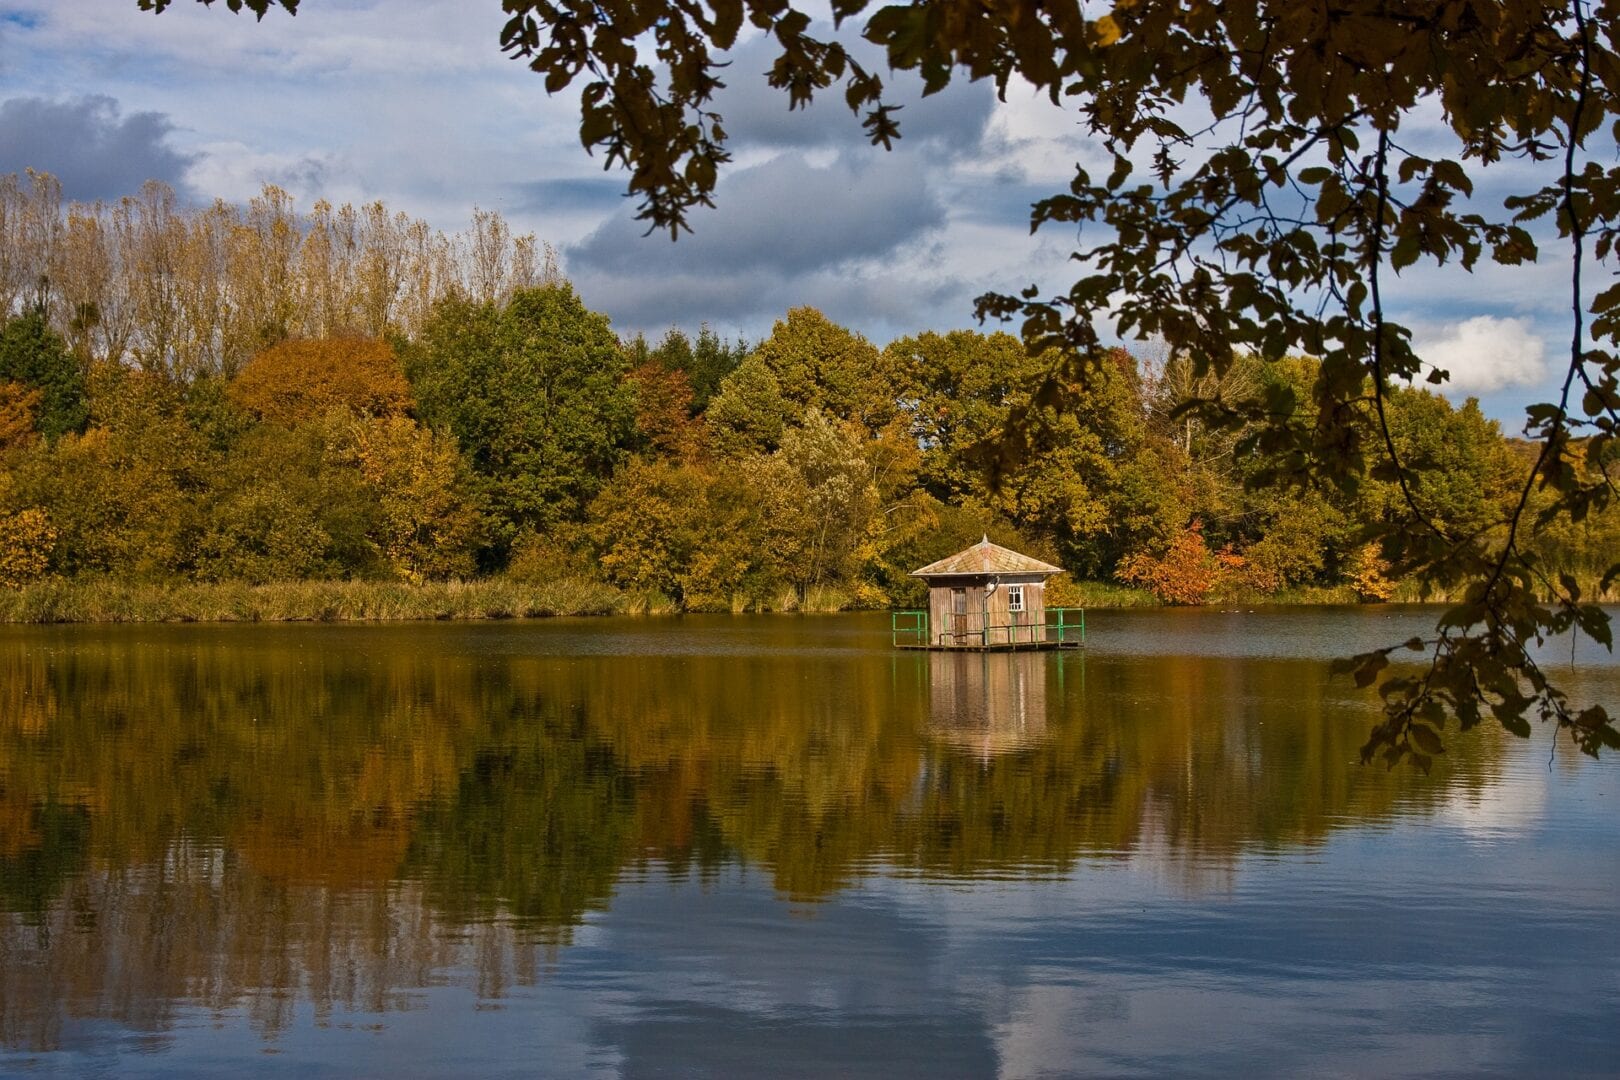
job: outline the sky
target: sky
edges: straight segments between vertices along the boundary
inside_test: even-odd
[[[0,0],[0,175],[33,167],[58,175],[68,197],[87,201],[131,194],[147,179],[165,180],[189,201],[246,201],[268,182],[284,187],[306,208],[319,197],[337,204],[379,199],[450,232],[466,227],[474,207],[500,210],[514,227],[553,244],[586,304],[609,315],[619,332],[658,335],[673,325],[760,340],[789,307],[810,304],[880,344],[911,332],[973,327],[973,297],[1039,283],[1046,294],[1062,292],[1074,276],[1068,258],[1077,237],[1059,226],[1029,234],[1029,204],[1066,188],[1076,163],[1107,173],[1102,149],[1086,138],[1076,116],[1015,85],[1001,103],[988,84],[956,84],[927,100],[905,75],[893,80],[904,136],[891,153],[872,147],[836,94],[796,114],[762,79],[771,57],[762,39],[740,43],[718,102],[735,159],[720,181],[716,209],[695,212],[689,237],[645,236],[619,174],[604,171],[577,140],[577,97],[547,97],[539,77],[499,52],[499,0],[304,0],[296,19],[274,10],[263,22],[179,0],[161,17],[138,11],[137,0]],[[1426,357],[1452,373],[1449,397],[1476,395],[1511,434],[1521,426],[1523,404],[1552,396],[1568,347],[1567,263],[1559,248],[1528,269],[1417,268],[1385,291]]]

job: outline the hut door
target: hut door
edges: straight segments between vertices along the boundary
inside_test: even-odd
[[[967,598],[966,589],[958,588],[951,590],[952,633],[953,643],[960,644],[967,634]]]

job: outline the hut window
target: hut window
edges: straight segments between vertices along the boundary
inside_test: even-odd
[[[1022,612],[1024,608],[1024,587],[1020,585],[1012,585],[1007,587],[1008,601],[1008,611],[1013,612]]]

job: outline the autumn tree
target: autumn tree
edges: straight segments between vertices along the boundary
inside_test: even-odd
[[[603,570],[609,581],[637,592],[659,592],[684,605],[684,578],[705,537],[704,495],[709,479],[697,469],[666,462],[633,462],[620,471],[593,502],[591,518]]]
[[[63,574],[104,573],[126,578],[155,579],[187,572],[196,556],[201,524],[197,495],[206,489],[217,464],[217,455],[187,420],[183,390],[160,375],[105,367],[94,372],[91,382],[91,426],[82,434],[69,433],[50,443],[41,442],[20,452],[12,459],[15,503],[44,510],[57,534],[51,551],[52,569]]]
[[[44,575],[49,568],[51,551],[57,535],[46,511],[38,507],[15,506],[12,480],[7,474],[0,472],[0,587],[13,588],[22,586]]]
[[[352,460],[377,500],[379,510],[375,540],[397,576],[417,584],[424,580],[468,576],[473,572],[482,523],[478,507],[472,497],[465,463],[450,438],[424,429],[405,416],[366,417],[342,426],[337,450],[346,460]]]
[[[391,346],[383,341],[360,338],[288,340],[256,354],[230,382],[230,397],[240,407],[265,420],[289,426],[319,418],[335,410],[354,416],[394,416],[408,411],[413,403],[402,365]]]
[[[690,459],[698,454],[702,443],[702,423],[691,416],[693,394],[685,369],[665,367],[658,359],[650,358],[630,371],[626,377],[635,394],[637,440],[655,455]]]
[[[26,445],[34,440],[36,435],[37,417],[43,395],[40,391],[18,382],[6,381],[0,383],[0,455],[8,450]]]
[[[1148,588],[1164,603],[1175,605],[1202,605],[1243,566],[1242,558],[1227,552],[1212,553],[1205,541],[1202,522],[1195,520],[1173,537],[1162,552],[1135,552],[1121,561],[1117,573],[1121,580]]]

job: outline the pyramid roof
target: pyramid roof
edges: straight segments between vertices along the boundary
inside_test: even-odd
[[[1053,574],[1065,572],[1060,568],[993,543],[986,537],[977,544],[912,572],[912,576],[925,577],[968,575],[1031,574]]]

